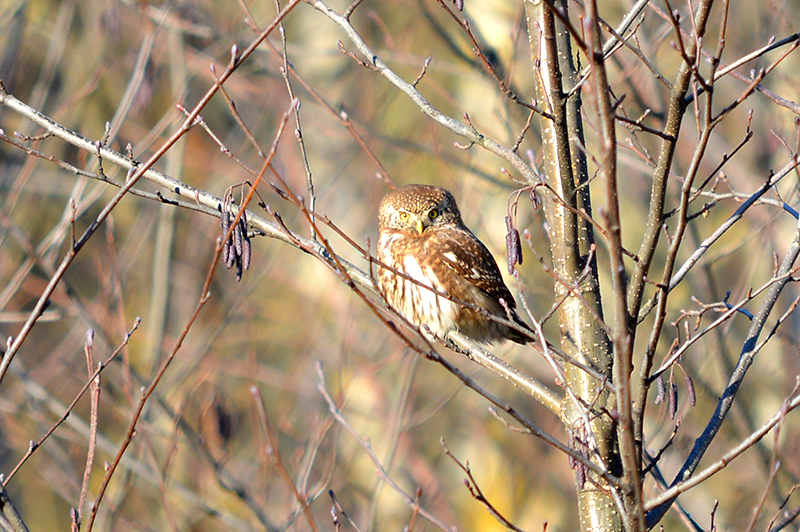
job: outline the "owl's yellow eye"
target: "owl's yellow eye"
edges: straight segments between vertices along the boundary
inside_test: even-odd
[[[407,212],[401,212],[399,215],[401,221],[406,222],[409,220],[410,214]]]
[[[430,219],[436,219],[439,215],[439,211],[436,209],[431,209],[433,210],[429,211],[429,215]]]

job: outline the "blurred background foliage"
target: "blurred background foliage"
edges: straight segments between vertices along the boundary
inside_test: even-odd
[[[367,439],[391,478],[411,496],[419,486],[422,506],[450,526],[465,530],[504,529],[463,487],[461,470],[445,455],[440,440],[462,461],[468,460],[485,495],[507,518],[526,530],[574,530],[578,527],[573,478],[565,457],[533,438],[510,431],[487,412],[487,405],[439,367],[414,355],[322,264],[282,242],[255,238],[253,265],[238,284],[232,271],[216,271],[210,300],[148,406],[98,515],[103,530],[305,530],[308,525],[270,456],[250,387],[261,390],[284,465],[297,486],[312,498],[311,509],[320,528],[331,529],[329,489],[362,530],[398,530],[409,523],[414,510],[378,477],[366,450],[332,418],[318,387],[317,363],[321,364],[326,386],[359,436]],[[43,318],[24,345],[0,391],[0,471],[8,475],[29,446],[52,426],[88,379],[83,346],[87,328],[95,330],[95,360],[105,360],[139,315],[143,321],[118,362],[103,373],[97,457],[89,492],[91,501],[126,429],[140,392],[185,326],[197,302],[220,229],[218,219],[132,196],[125,198],[68,271]],[[176,103],[190,109],[213,82],[208,65],[222,72],[234,43],[242,50],[277,13],[274,2],[181,0],[163,3],[125,0],[3,0],[0,7],[0,76],[9,93],[87,138],[101,140],[107,122],[126,109],[110,147],[123,152],[129,142],[138,160],[145,160],[182,121]],[[377,241],[376,210],[388,184],[427,183],[447,187],[457,196],[466,222],[504,265],[504,219],[513,185],[494,156],[477,148],[459,149],[455,136],[425,116],[394,86],[337,49],[337,39],[352,49],[341,30],[302,2],[284,21],[292,77],[319,210],[361,245]],[[117,189],[75,175],[2,142],[0,152],[0,333],[14,336],[70,244],[70,197],[77,203],[76,231],[82,232]],[[364,1],[353,14],[352,23],[386,63],[408,81],[418,77],[428,56],[433,59],[418,88],[441,111],[460,119],[465,111],[479,130],[510,147],[524,127],[528,112],[510,102],[486,73],[450,16],[434,0]],[[796,224],[777,204],[764,204],[728,233],[673,296],[669,321],[727,296],[734,302],[772,277],[774,253],[783,254]],[[66,529],[78,500],[87,446],[88,399],[83,398],[62,427],[25,464],[6,487],[32,530]],[[757,93],[716,131],[704,176],[745,137],[750,109],[755,136],[718,175],[718,192],[752,192],[797,149],[797,116]],[[712,411],[750,322],[741,315],[696,344],[683,358],[682,367],[695,381],[698,405],[690,408],[681,370],[670,376],[679,386],[681,430],[660,464],[671,479]],[[793,316],[757,361],[738,404],[708,458],[709,463],[777,411],[799,374],[797,321]],[[522,3],[497,0],[467,1],[465,13],[487,56],[522,99],[532,98],[534,78]],[[277,32],[224,85],[260,145],[268,147],[291,100],[282,73],[281,36]],[[773,440],[769,439],[680,501],[702,523],[708,523],[714,500],[721,500],[716,523],[739,529],[766,485]],[[251,177],[198,126],[156,164],[160,171],[216,195]],[[637,250],[649,199],[651,165],[658,138],[619,127],[624,240],[628,249]],[[796,31],[797,0],[755,3],[732,3],[724,62]],[[659,126],[668,92],[626,48],[609,62],[614,90],[631,119],[650,109],[651,125]],[[680,61],[662,2],[653,2],[636,33],[650,60],[671,80]],[[219,94],[200,114],[236,159],[257,170],[261,161]],[[447,352],[448,359],[564,441],[560,421],[509,384]],[[778,447],[783,467],[769,495],[764,526],[799,475],[796,422],[784,427]],[[521,287],[538,320],[551,309],[553,280],[526,246]],[[306,195],[305,174],[291,119],[274,164],[296,193]],[[693,224],[679,262],[739,206],[736,197],[721,197]],[[494,352],[555,388],[553,375],[534,350],[502,344]],[[522,194],[518,226],[530,231],[535,251],[548,261],[544,218]],[[766,88],[796,101],[798,58],[792,54],[766,79]],[[670,207],[677,205],[682,173],[689,167],[697,135],[689,118],[674,163]],[[659,450],[675,426],[664,405],[651,405],[646,426],[648,449]],[[96,169],[96,159],[52,137],[31,145],[81,168]],[[293,207],[262,186],[263,199],[293,229],[308,235],[308,228]],[[7,109],[0,107],[0,128],[35,136],[37,128]],[[747,85],[730,77],[717,85],[717,102],[732,102]],[[587,150],[597,147],[591,83],[586,84]],[[607,20],[615,26],[632,3],[624,0],[602,5]],[[331,232],[338,253],[366,268],[360,254]],[[342,123],[346,116],[385,170],[386,176]],[[520,150],[540,154],[536,119]],[[781,184],[782,199],[796,206],[795,176]],[[669,331],[661,348],[665,356],[673,339],[686,337],[682,325]],[[738,70],[768,66],[780,51]],[[122,181],[125,173],[106,164],[107,175]],[[545,330],[557,342],[557,323],[550,319]],[[674,512],[664,525],[681,526]],[[340,13],[349,2],[330,0]],[[420,517],[417,528],[434,529]],[[718,315],[704,315],[703,328]]]

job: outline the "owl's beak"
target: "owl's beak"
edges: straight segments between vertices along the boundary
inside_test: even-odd
[[[415,229],[416,228],[418,232],[418,233],[422,234],[424,229],[423,221],[420,219],[418,220],[417,221]]]

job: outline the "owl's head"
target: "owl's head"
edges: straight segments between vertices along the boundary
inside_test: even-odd
[[[414,184],[402,187],[386,195],[381,202],[379,210],[379,230],[391,229],[407,231],[418,234],[422,234],[430,228],[445,226],[463,226],[460,213],[455,199],[452,194],[443,188],[425,185]]]

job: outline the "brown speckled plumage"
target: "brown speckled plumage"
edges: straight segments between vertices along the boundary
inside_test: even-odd
[[[523,327],[528,328],[515,312],[516,302],[503,280],[496,262],[487,248],[464,224],[454,197],[446,189],[424,185],[408,185],[394,191],[384,197],[379,207],[379,230],[378,257],[380,261],[457,301],[452,301],[397,275],[389,269],[380,268],[378,278],[380,287],[388,303],[411,323],[421,328],[425,326],[441,338],[454,329],[479,342],[489,343],[507,339],[524,344],[529,340],[518,331],[491,319],[463,303],[476,306],[495,316],[508,320],[508,313],[500,301],[504,301],[511,314],[511,319]]]

